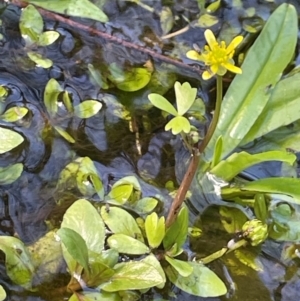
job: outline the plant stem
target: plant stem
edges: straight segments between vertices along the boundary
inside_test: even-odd
[[[209,142],[216,128],[220,113],[222,98],[223,86],[222,77],[217,75],[217,86],[216,105],[215,110],[212,121],[210,125],[206,135],[200,145],[198,150],[195,148],[193,148],[191,160],[187,171],[182,181],[175,197],[173,201],[167,217],[166,223],[166,227],[170,227],[175,220],[179,212],[181,206],[184,201],[187,192],[191,184],[198,167],[199,160],[200,154],[202,154],[205,148]]]
[[[223,85],[222,76],[217,75],[217,88],[216,103],[215,110],[214,112],[212,121],[210,125],[206,134],[199,147],[199,152],[202,153],[208,144],[216,128],[219,118],[222,100],[223,89]]]

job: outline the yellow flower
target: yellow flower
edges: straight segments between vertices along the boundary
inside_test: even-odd
[[[222,76],[229,70],[230,72],[241,74],[242,70],[238,67],[234,66],[234,61],[232,58],[234,54],[236,47],[242,42],[243,38],[242,36],[238,36],[234,38],[227,48],[224,41],[217,42],[215,36],[211,30],[207,29],[204,34],[208,45],[204,46],[204,50],[201,54],[194,50],[187,51],[187,57],[194,60],[202,61],[210,68],[202,73],[202,78],[205,80],[209,79],[216,74]]]

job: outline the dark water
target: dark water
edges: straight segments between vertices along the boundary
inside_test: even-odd
[[[167,196],[167,192],[163,187],[169,179],[180,181],[186,169],[188,154],[177,139],[163,130],[165,122],[154,108],[149,110],[147,97],[149,90],[145,88],[137,92],[123,92],[116,89],[103,90],[92,81],[88,71],[88,64],[101,67],[116,63],[125,68],[129,66],[141,66],[151,57],[146,53],[88,34],[82,30],[51,19],[46,19],[45,30],[54,29],[60,33],[60,38],[53,44],[40,50],[55,63],[48,69],[36,67],[27,57],[18,26],[20,10],[17,6],[2,4],[1,15],[2,23],[1,32],[4,37],[0,44],[0,84],[8,87],[10,92],[5,102],[5,108],[16,106],[25,106],[31,111],[22,123],[10,124],[0,120],[1,126],[15,130],[25,138],[25,142],[13,151],[0,156],[0,166],[6,166],[13,163],[20,162],[24,164],[24,171],[19,179],[13,184],[0,187],[0,235],[16,235],[27,244],[31,244],[44,235],[48,230],[45,220],[52,217],[61,218],[66,208],[57,207],[56,202],[59,196],[56,187],[59,174],[63,168],[77,156],[89,156],[94,162],[106,188],[117,179],[129,175],[136,175],[142,180],[143,196],[152,195],[158,192]],[[201,46],[203,29],[196,27],[181,35],[169,40],[162,41],[158,37],[162,35],[158,14],[148,12],[140,6],[124,1],[108,1],[104,8],[110,20],[105,26],[88,20],[76,20],[85,24],[137,45],[150,48],[162,54],[182,58],[185,52],[190,49],[195,41]],[[230,258],[211,266],[230,287],[236,281],[237,289],[233,288],[227,296],[207,300],[280,300],[284,301],[295,300],[300,287],[299,270],[289,281],[285,280],[288,267],[276,262],[274,252],[281,246],[271,242],[265,248],[272,251],[272,257],[266,254],[260,257],[266,269],[264,273],[258,273],[249,268],[240,269],[240,264]],[[98,115],[86,120],[73,119],[67,120],[64,124],[77,140],[73,145],[64,140],[52,128],[43,103],[43,95],[46,83],[54,77],[63,88],[70,92],[74,103],[87,99],[96,99],[102,102],[104,107]],[[213,105],[209,100],[214,93],[212,83],[199,84],[200,74],[190,69],[179,68],[152,58],[159,73],[161,91],[167,92],[166,97],[171,100],[174,96],[172,89],[175,80],[186,81],[199,88],[199,94],[209,106]],[[283,1],[269,2],[245,1],[241,8],[236,9],[230,1],[224,1],[224,6],[217,14],[221,21],[213,28],[216,32],[221,31],[225,23],[240,31],[243,20],[243,10],[255,6],[257,17],[266,20],[273,9]],[[158,12],[164,4],[170,7],[177,18],[174,27],[174,31],[187,25],[186,19],[195,20],[199,12],[196,1],[144,1]],[[41,295],[34,293],[25,293],[5,276],[5,270],[2,264],[0,282],[9,292],[8,300],[63,300],[63,295],[56,296],[47,291]],[[191,251],[208,255],[224,243],[225,233],[219,233],[219,226],[215,224],[204,238],[195,242],[191,241]],[[115,103],[122,103],[134,117],[140,134],[141,154],[137,147],[137,136],[129,128],[129,121],[121,118],[115,113]],[[255,178],[270,174],[276,176],[281,166],[266,165],[250,171]],[[212,200],[202,200],[198,209],[199,199],[190,202],[197,212],[202,210],[204,205],[209,204]],[[178,300],[203,300],[175,290]],[[65,285],[67,281],[64,277],[58,277],[52,284],[55,288]],[[212,209],[203,215],[211,221],[216,213]],[[74,200],[81,196],[75,194],[67,197]],[[204,198],[202,193],[193,198]]]

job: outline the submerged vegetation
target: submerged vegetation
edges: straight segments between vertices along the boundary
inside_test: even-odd
[[[189,81],[177,79],[173,71],[167,80],[158,65],[146,58],[142,64],[121,65],[113,61],[102,66],[97,62],[88,62],[85,67],[90,79],[100,92],[94,97],[73,90],[57,76],[51,77],[44,86],[39,104],[43,106],[42,125],[32,121],[38,114],[31,105],[9,102],[14,92],[8,84],[0,86],[1,141],[0,153],[12,162],[0,168],[0,182],[6,191],[19,181],[25,186],[30,182],[29,177],[21,178],[26,173],[39,173],[38,167],[30,169],[20,158],[19,153],[28,151],[26,131],[34,124],[36,139],[28,144],[44,142],[47,148],[55,138],[69,146],[57,176],[50,175],[52,171],[39,175],[46,185],[52,185],[55,203],[46,217],[47,228],[44,234],[33,242],[22,241],[22,235],[15,226],[10,236],[4,233],[0,236],[0,250],[4,253],[6,274],[11,281],[26,291],[52,300],[66,296],[71,300],[124,300],[160,300],[173,298],[179,290],[198,297],[230,296],[236,294],[226,266],[228,256],[255,271],[263,271],[264,267],[260,257],[269,242],[279,243],[282,252],[278,261],[292,267],[286,277],[290,279],[299,273],[300,234],[299,230],[300,182],[297,172],[297,154],[300,150],[299,140],[300,104],[299,67],[292,60],[295,55],[298,31],[298,18],[295,6],[281,3],[263,24],[260,32],[253,27],[243,26],[245,38],[238,32],[230,35],[229,41],[216,37],[210,28],[219,22],[214,13],[221,9],[221,0],[206,5],[205,1],[198,0],[199,16],[197,22],[177,31],[173,30],[174,19],[170,8],[164,6],[159,12],[140,0],[127,1],[158,15],[164,40],[184,33],[193,26],[204,28],[204,36],[208,45],[192,50],[183,46],[186,63],[95,29],[90,33],[127,48],[131,48],[151,56],[155,60],[183,68],[194,74]],[[101,133],[106,124],[102,120],[113,120],[104,130],[111,131],[119,117],[129,123],[134,134],[138,158],[143,156],[137,114],[140,109],[143,118],[139,116],[146,128],[158,121],[165,124],[163,134],[171,130],[174,150],[177,156],[179,188],[174,188],[171,177],[166,184],[167,191],[155,186],[155,180],[135,171],[124,174],[120,162],[116,160],[114,172],[93,158],[104,154]],[[50,70],[55,64],[55,57],[48,58],[45,49],[59,40],[61,34],[53,24],[47,27],[43,16],[85,30],[86,26],[57,14],[92,19],[106,24],[110,18],[104,12],[105,1],[52,1],[32,0],[24,2],[13,1],[14,5],[22,7],[19,23],[19,32],[22,37],[27,66]],[[247,169],[259,163],[281,161],[283,171],[279,177],[247,178]],[[215,106],[211,121],[203,97],[207,82],[216,79]],[[222,226],[223,238],[211,249],[203,241],[206,230],[214,223]],[[9,286],[4,282],[0,286],[0,301],[9,299]],[[92,136],[98,148],[85,152],[83,145]],[[60,287],[50,285],[51,289],[45,289],[48,283],[54,283],[62,275],[69,280]],[[223,273],[212,264],[222,259],[224,263]],[[192,245],[200,243],[202,251],[193,250]],[[89,135],[88,130],[95,129],[98,136]],[[247,35],[256,33],[254,43]],[[209,212],[214,212],[211,221],[206,217]],[[123,92],[119,100],[111,96]],[[195,220],[191,206],[198,212]],[[41,161],[50,160],[45,153]],[[142,103],[134,103],[139,96]],[[160,154],[160,150],[154,149],[153,153]],[[182,159],[181,152],[187,160]]]

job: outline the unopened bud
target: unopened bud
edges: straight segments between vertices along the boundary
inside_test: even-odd
[[[268,236],[268,228],[266,224],[265,224],[261,221],[257,219],[253,219],[253,220],[248,221],[244,224],[242,228],[243,236],[245,239],[249,240],[252,246],[256,246],[261,243],[265,241]]]

